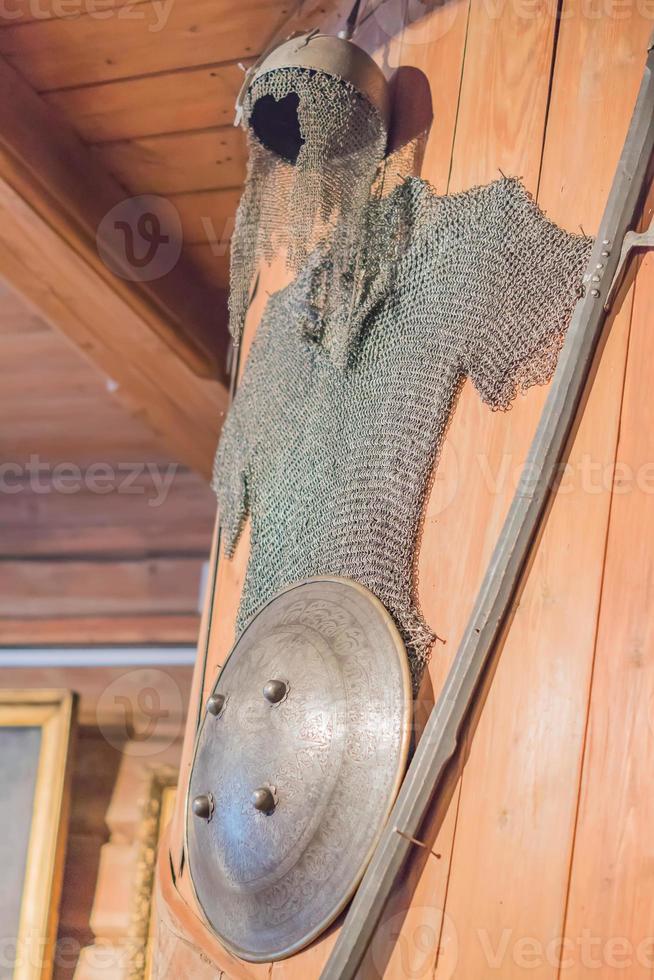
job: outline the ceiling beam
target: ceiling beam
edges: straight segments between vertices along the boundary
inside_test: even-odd
[[[130,195],[106,172],[95,156],[8,64],[0,59],[0,248],[0,274],[115,383],[117,394],[142,416],[178,459],[207,475],[228,397],[225,380],[226,327],[222,310],[224,296],[208,289],[182,257],[167,274],[148,282],[129,280],[112,269],[129,271],[119,236],[107,244],[109,264],[101,258],[96,242],[97,227],[115,206],[129,207]]]

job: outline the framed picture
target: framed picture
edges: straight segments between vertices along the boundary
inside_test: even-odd
[[[0,867],[3,871],[0,892],[0,980],[47,980],[52,974],[67,832],[71,769],[71,745],[76,719],[76,696],[70,692],[51,690],[0,690]]]

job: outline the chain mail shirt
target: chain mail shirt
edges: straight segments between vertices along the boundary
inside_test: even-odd
[[[518,391],[550,379],[578,293],[593,240],[565,232],[546,218],[518,180],[508,178],[459,194],[439,197],[425,181],[411,177],[370,209],[360,246],[349,270],[338,274],[328,251],[312,255],[295,281],[269,299],[218,447],[213,478],[219,501],[219,518],[228,554],[232,553],[247,514],[251,520],[251,551],[237,625],[238,630],[280,588],[307,577],[330,573],[355,579],[376,594],[393,616],[406,642],[416,688],[435,637],[417,607],[413,584],[414,555],[425,496],[458,390],[467,377],[491,409],[507,409]]]

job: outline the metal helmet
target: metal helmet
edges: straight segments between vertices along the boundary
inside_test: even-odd
[[[271,95],[253,99],[248,112],[244,108],[252,87],[265,76],[299,69],[328,76],[340,80],[354,90],[377,110],[384,129],[388,132],[390,116],[390,97],[388,84],[382,71],[369,54],[352,41],[342,37],[313,32],[290,38],[265,53],[257,63],[248,70],[236,104],[236,124],[245,121],[259,141],[267,148],[289,162],[295,162],[302,142],[297,115],[297,99],[274,99]]]

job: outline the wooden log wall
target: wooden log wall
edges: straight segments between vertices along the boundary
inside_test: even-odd
[[[215,509],[215,496],[201,476],[178,464],[148,426],[143,414],[126,410],[106,378],[21,298],[0,281],[0,645],[9,646],[148,644],[196,644],[200,618],[198,609],[203,570],[209,552]]]
[[[651,766],[654,735],[654,636],[649,615],[654,577],[654,466],[653,411],[649,391],[654,377],[653,260],[648,256],[615,317],[562,482],[521,597],[465,766],[436,840],[425,827],[428,849],[421,849],[396,890],[361,971],[362,978],[482,979],[651,977],[654,969],[654,903]],[[420,69],[431,87],[434,116],[421,171],[442,194],[490,181],[500,172],[520,176],[552,219],[572,230],[596,231],[630,117],[654,20],[654,10],[639,2],[562,0],[558,8],[547,2],[456,0],[441,5],[383,3],[367,21],[361,35],[390,76],[400,67]],[[424,715],[443,683],[511,497],[547,392],[534,389],[505,414],[491,414],[468,383],[460,399],[427,508],[419,556],[419,593],[424,612],[439,637],[417,709]],[[256,968],[228,956],[191,914],[192,898],[182,860],[182,814],[178,811],[169,842],[178,885],[173,890],[162,863],[162,947],[176,975],[192,975],[199,956],[186,943],[171,950],[171,929],[182,933],[229,977],[295,980],[318,976],[333,944],[336,928],[295,958]],[[232,560],[219,559],[211,619],[207,613],[208,656],[199,660],[192,699],[196,712],[232,642],[234,616],[247,558],[247,533]],[[250,316],[248,337],[255,329],[267,289],[279,288],[280,273],[270,268]],[[182,780],[188,769],[195,729],[191,710],[183,759]],[[410,109],[411,91],[399,86],[398,115]]]

